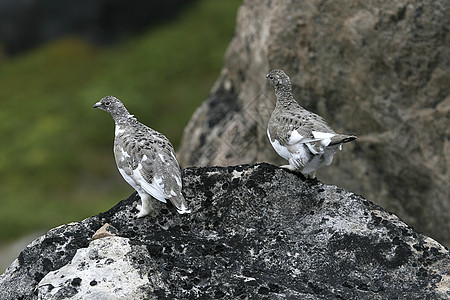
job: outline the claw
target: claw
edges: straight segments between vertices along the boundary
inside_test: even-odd
[[[283,165],[279,167],[282,168],[287,169],[291,171],[296,171],[298,170],[290,165]]]

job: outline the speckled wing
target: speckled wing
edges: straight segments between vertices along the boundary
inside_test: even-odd
[[[268,131],[272,139],[278,140],[281,145],[290,146],[299,143],[307,144],[308,147],[313,154],[316,154],[323,151],[326,146],[331,142],[329,139],[336,134],[326,123],[320,116],[299,108],[299,110],[291,111],[274,112],[269,123]]]
[[[152,178],[157,186],[157,189],[163,194],[165,199],[170,199],[172,203],[175,198],[181,196],[182,181],[181,180],[181,172],[173,150],[173,148],[169,141],[161,134],[157,133],[152,140],[145,142],[145,146],[141,151],[148,159],[142,161],[143,169],[141,172],[146,180]],[[150,143],[150,147],[148,146],[147,142]],[[179,207],[174,203],[175,206]]]
[[[141,189],[160,201],[164,202],[168,199],[180,210],[186,209],[181,191],[182,184],[181,177],[181,172],[170,142],[161,134],[149,128],[145,130],[141,130],[132,134],[123,133],[116,136],[114,150],[117,165],[125,180],[137,190]]]

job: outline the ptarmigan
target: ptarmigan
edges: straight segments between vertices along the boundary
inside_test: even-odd
[[[158,200],[166,203],[166,199],[170,200],[180,214],[189,213],[186,202],[181,192],[182,188],[181,171],[172,146],[168,139],[162,134],[148,127],[141,123],[132,115],[127,110],[120,100],[112,96],[106,96],[92,107],[101,109],[112,114],[115,124],[114,155],[119,172],[123,177],[138,193],[141,199],[142,204],[138,206],[139,213],[137,215],[138,218],[148,215],[152,209],[150,202],[150,195]]]
[[[323,164],[330,165],[333,159],[333,156],[337,149],[342,149],[342,144],[356,139],[356,136],[338,134],[332,130],[322,117],[308,111],[299,105],[292,95],[292,89],[290,79],[282,70],[274,69],[268,73],[266,77],[275,90],[275,94],[277,98],[276,106],[271,116],[268,124],[267,133],[270,142],[277,153],[289,162],[289,165],[281,166],[294,171],[299,171],[305,175],[314,178],[316,170]]]

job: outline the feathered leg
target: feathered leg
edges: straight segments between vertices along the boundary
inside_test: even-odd
[[[137,205],[137,210],[138,208],[139,212],[136,216],[138,218],[144,217],[145,216],[149,214],[152,210],[152,208],[150,202],[150,197],[146,194],[142,194],[140,193],[141,202],[142,203]]]

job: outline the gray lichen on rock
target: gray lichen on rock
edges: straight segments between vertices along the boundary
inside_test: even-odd
[[[356,194],[298,175],[268,164],[226,167],[190,168],[184,170],[184,194],[192,210],[191,215],[179,215],[173,207],[159,206],[153,214],[141,219],[134,219],[139,198],[134,194],[105,213],[53,229],[28,246],[0,278],[0,299],[49,299],[64,299],[69,295],[79,300],[88,297],[88,291],[101,293],[106,297],[115,298],[113,278],[117,288],[124,287],[137,299],[188,298],[213,298],[234,299],[252,297],[263,299],[449,299],[450,257],[448,250],[434,240],[415,231],[394,215]],[[119,235],[91,241],[91,237],[106,222],[117,228]],[[128,285],[123,284],[128,278],[139,278]]]

